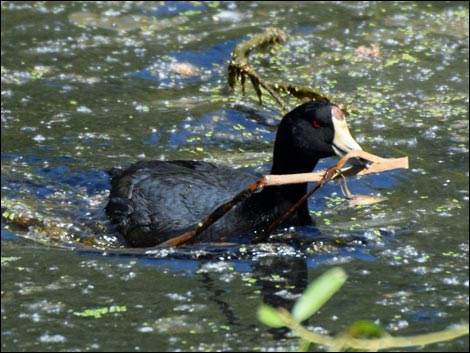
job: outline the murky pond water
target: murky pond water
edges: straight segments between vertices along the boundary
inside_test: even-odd
[[[469,14],[466,2],[27,2],[2,2],[2,208],[40,220],[55,231],[45,233],[41,227],[2,227],[2,351],[17,351],[282,350],[298,348],[299,339],[265,327],[256,320],[255,309],[262,302],[288,307],[309,282],[332,266],[341,265],[350,277],[340,292],[308,322],[309,328],[334,335],[358,319],[376,320],[393,335],[421,334],[468,322],[469,284],[468,236]],[[349,187],[353,193],[386,196],[388,201],[368,206],[348,207],[336,183],[324,186],[308,203],[317,220],[317,228],[289,230],[294,236],[314,238],[324,246],[277,243],[248,246],[205,247],[143,251],[118,249],[120,239],[110,232],[103,210],[109,190],[108,168],[123,166],[141,159],[198,159],[268,173],[274,134],[282,112],[265,94],[262,107],[248,87],[246,96],[227,90],[226,67],[234,46],[271,26],[282,28],[289,37],[274,55],[260,54],[252,58],[253,66],[268,79],[311,86],[349,107],[351,132],[366,150],[385,157],[410,156],[410,168],[350,180]],[[469,351],[468,336],[422,349],[433,351]],[[318,170],[334,164],[334,158],[319,163]],[[298,103],[293,98],[287,101],[292,108]],[[97,239],[93,247],[84,246]]]

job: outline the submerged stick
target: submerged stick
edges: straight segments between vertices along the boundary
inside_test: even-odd
[[[245,86],[246,78],[249,78],[254,88],[260,103],[262,102],[262,92],[260,87],[264,88],[272,97],[281,108],[282,112],[286,114],[289,110],[287,106],[271,87],[272,85],[267,82],[261,77],[249,66],[248,62],[250,54],[255,50],[266,51],[270,50],[275,46],[285,41],[286,35],[282,30],[271,28],[264,32],[256,35],[250,39],[237,45],[232,52],[232,59],[229,63],[228,68],[228,82],[231,89],[234,90],[236,83],[240,82],[243,94],[245,94]]]
[[[259,191],[265,187],[279,185],[312,182],[317,182],[314,188],[305,195],[290,209],[282,216],[270,225],[267,229],[256,241],[258,242],[266,239],[273,230],[286,218],[293,212],[317,190],[325,183],[342,175],[348,177],[354,175],[363,175],[403,168],[408,169],[408,157],[398,158],[383,158],[366,152],[361,150],[355,150],[348,153],[344,156],[334,165],[325,171],[312,173],[306,173],[283,175],[266,175],[248,186],[231,199],[214,210],[203,222],[199,223],[196,229],[170,239],[157,246],[178,246],[192,240],[223,216],[238,203],[248,198],[254,193]],[[359,168],[355,166],[345,169],[341,169],[347,162],[350,158],[362,158],[373,163],[366,169]]]
[[[297,98],[302,101],[310,100],[319,101],[329,101],[335,103],[335,101],[329,96],[308,86],[296,85],[296,84],[280,82],[273,82],[259,75],[253,67],[249,63],[249,57],[255,51],[271,51],[276,46],[285,42],[287,35],[282,30],[274,28],[270,28],[265,31],[252,37],[252,38],[237,45],[232,52],[232,57],[228,65],[228,82],[229,86],[233,91],[239,82],[244,96],[245,94],[245,84],[248,78],[251,82],[260,103],[262,102],[263,87],[279,106],[285,115],[290,109],[280,96],[282,94]]]

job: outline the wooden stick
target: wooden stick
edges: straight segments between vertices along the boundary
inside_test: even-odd
[[[327,179],[323,179],[318,181],[316,185],[300,199],[280,217],[279,217],[273,222],[270,225],[262,234],[254,239],[252,243],[258,243],[263,241],[267,239],[274,229],[280,224],[292,213],[296,210],[315,192],[326,182],[329,180]]]
[[[274,229],[276,229],[288,216],[294,212],[315,192],[328,181],[341,177],[349,176],[359,174],[367,174],[375,172],[399,168],[408,168],[408,158],[406,157],[398,159],[385,159],[366,152],[361,150],[352,150],[340,159],[335,165],[331,167],[325,172],[320,172],[319,179],[314,187],[280,217],[270,224],[270,226],[258,237],[253,242],[261,242],[267,239]],[[366,167],[359,166],[355,166],[345,169],[341,169],[347,161],[352,158],[360,158],[374,162],[371,166]],[[306,173],[309,174],[317,174],[315,173]],[[291,179],[290,177],[286,179]]]
[[[179,246],[193,239],[205,230],[219,219],[239,202],[249,197],[255,192],[259,191],[263,188],[269,186],[290,184],[312,182],[317,182],[313,189],[305,195],[290,209],[282,216],[270,225],[267,229],[256,241],[261,241],[267,238],[272,231],[304,202],[317,190],[325,183],[340,176],[364,175],[374,173],[403,168],[408,169],[408,157],[398,158],[382,158],[361,150],[355,150],[348,153],[339,160],[336,164],[324,171],[312,173],[304,173],[284,175],[266,175],[248,186],[231,199],[214,210],[203,222],[199,223],[196,229],[170,239],[156,246]],[[360,158],[373,162],[368,168],[353,166],[349,168],[341,169],[347,161],[352,158]]]

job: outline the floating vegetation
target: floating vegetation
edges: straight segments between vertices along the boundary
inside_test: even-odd
[[[21,257],[9,256],[5,256],[7,257],[2,256],[1,259],[1,264],[2,266],[11,262],[17,261],[17,260],[21,259]]]
[[[76,316],[85,317],[90,317],[95,319],[99,319],[100,318],[104,315],[115,313],[120,313],[128,311],[126,306],[111,306],[109,307],[105,307],[93,309],[87,309],[81,312],[74,312],[72,313]]]

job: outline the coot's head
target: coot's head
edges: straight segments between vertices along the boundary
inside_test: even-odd
[[[343,156],[351,150],[363,150],[350,134],[343,112],[337,106],[329,102],[309,102],[299,106],[284,116],[279,126],[275,142],[273,159],[272,174],[284,174],[310,172],[313,170],[319,159],[336,155]],[[356,159],[351,163],[365,165],[363,160]]]

